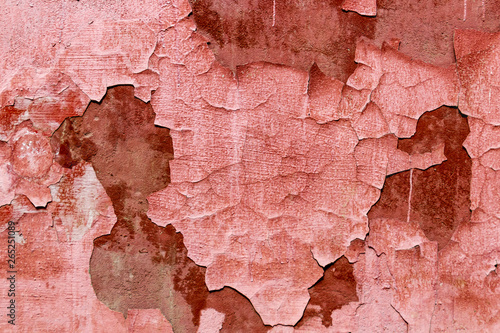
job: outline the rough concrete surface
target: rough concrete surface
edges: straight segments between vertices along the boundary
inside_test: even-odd
[[[0,332],[496,332],[500,331],[500,105],[500,3],[496,0],[431,1],[389,0],[291,0],[153,0],[139,1],[69,0],[3,1],[0,5],[0,241]]]

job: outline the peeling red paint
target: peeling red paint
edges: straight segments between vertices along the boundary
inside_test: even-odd
[[[453,42],[454,29],[459,28],[485,29],[487,31],[497,31],[500,9],[494,0],[470,1],[467,7],[467,1],[425,1],[391,0],[378,1],[370,0],[357,1],[353,0],[337,1],[310,0],[305,2],[270,0],[252,1],[191,1],[195,21],[201,33],[210,38],[213,51],[219,61],[233,70],[239,65],[257,61],[266,61],[300,68],[307,71],[314,61],[324,73],[345,82],[354,69],[354,45],[359,37],[364,36],[375,41],[377,45],[392,39],[402,40],[401,51],[414,58],[441,66],[454,61]]]
[[[466,118],[460,115],[457,109],[444,107],[437,110],[426,113],[419,120],[416,133],[412,138],[399,140],[398,148],[409,153],[422,153],[429,152],[434,147],[444,144],[444,152],[447,160],[426,170],[418,170],[408,171],[389,177],[386,181],[379,202],[371,210],[369,216],[370,220],[383,219],[396,219],[400,221],[410,221],[418,224],[429,240],[438,242],[440,250],[447,244],[458,225],[470,219],[469,200],[471,169],[471,161],[462,145],[469,131]]]
[[[397,149],[397,137],[412,136],[416,129],[417,120],[427,109],[444,103],[457,104],[458,80],[453,65],[443,68],[412,60],[386,44],[381,50],[365,39],[361,39],[356,50],[357,61],[372,71],[355,73],[357,89],[328,78],[315,67],[309,73],[273,64],[257,63],[239,67],[235,77],[219,68],[215,86],[199,81],[198,76],[166,58],[159,62],[160,88],[153,96],[152,105],[158,113],[155,123],[170,128],[177,156],[171,163],[172,181],[167,188],[149,197],[151,205],[147,215],[158,225],[172,224],[183,234],[189,257],[196,263],[207,267],[206,284],[211,291],[230,285],[248,297],[266,324],[294,325],[301,317],[308,298],[305,292],[321,275],[318,265],[326,266],[344,254],[350,242],[357,238],[363,239],[368,231],[366,213],[377,200],[386,175],[413,168],[425,169],[445,160],[442,144],[432,148],[430,152],[409,154]],[[363,131],[362,123],[353,126],[370,102],[378,102],[381,116],[388,119],[388,135],[360,141],[355,130]],[[310,106],[323,98],[338,101],[338,108],[314,113]],[[400,93],[391,104],[381,97],[395,85]],[[193,85],[203,87],[196,91],[189,88]],[[226,89],[216,88],[223,81]],[[443,88],[427,93],[434,86]],[[254,221],[250,226],[239,221]],[[311,231],[306,235],[299,226]],[[412,96],[409,105],[404,96]],[[194,117],[185,117],[189,111]]]
[[[87,266],[91,256],[93,239],[99,235],[108,232],[116,221],[110,201],[96,177],[92,167],[87,164],[79,164],[71,170],[65,170],[64,175],[58,183],[51,186],[52,200],[45,209],[36,209],[25,196],[19,195],[10,204],[8,220],[16,223],[16,230],[20,230],[16,237],[16,327],[20,327],[20,331],[34,330],[39,331],[76,331],[103,330],[107,327],[114,327],[118,330],[125,331],[125,327],[119,313],[111,311],[96,298],[91,287]],[[5,320],[0,325],[2,331],[10,331],[11,327]],[[7,245],[7,230],[3,230],[0,237],[3,243]],[[1,269],[7,271],[7,260],[2,260]],[[7,295],[6,283],[0,287],[3,294]],[[53,314],[47,317],[46,312]],[[53,302],[46,301],[52,298]],[[87,313],[93,313],[92,317]]]
[[[354,11],[360,14],[361,15],[371,16],[375,16],[377,12],[377,1],[375,0],[344,0],[342,4],[342,9],[348,11]]]
[[[192,1],[182,0],[141,2],[64,1],[5,4],[0,67],[0,238],[6,243],[8,222],[13,220],[22,231],[16,238],[18,261],[18,322],[20,331],[173,332],[332,332],[398,332],[499,331],[498,268],[500,171],[499,99],[499,8],[494,0],[468,1],[290,1]],[[6,271],[6,252],[0,250],[0,269]],[[0,293],[5,296],[7,284],[0,284]],[[9,324],[2,321],[0,331],[7,331]]]
[[[49,186],[58,182],[62,175],[62,171],[59,165],[53,161],[53,157],[48,138],[40,131],[34,128],[30,120],[23,122],[16,127],[8,142],[0,145],[1,152],[0,157],[2,161],[2,170],[0,190],[0,204],[8,204],[14,199],[16,195],[25,195],[36,207],[45,207],[51,200],[51,195]]]

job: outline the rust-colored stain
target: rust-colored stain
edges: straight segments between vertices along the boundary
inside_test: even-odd
[[[418,121],[416,134],[410,139],[400,140],[398,144],[400,149],[409,153],[421,153],[428,152],[433,146],[444,142],[447,161],[426,170],[414,170],[411,204],[410,220],[417,221],[429,240],[437,241],[440,249],[446,246],[457,226],[462,223],[470,221],[470,193],[471,171],[472,162],[462,145],[469,133],[469,128],[466,117],[460,114],[457,108],[442,107],[437,110],[424,114]]]
[[[25,110],[20,109],[13,106],[4,106],[0,111],[0,133],[2,133],[2,139],[3,141],[5,136],[14,130],[16,124],[20,123],[20,119]]]
[[[445,147],[444,152],[447,160],[426,170],[419,170],[407,171],[393,175],[387,178],[379,201],[371,210],[369,214],[370,219],[382,217],[399,219],[406,222],[409,213],[410,221],[417,222],[429,240],[438,242],[439,249],[443,248],[449,241],[458,225],[470,220],[470,200],[471,160],[462,144],[469,133],[469,129],[466,117],[459,113],[458,109],[443,106],[437,110],[425,113],[418,121],[416,134],[411,138],[398,140],[398,148],[410,154],[430,152],[432,148],[444,143]],[[410,212],[408,213],[408,203],[411,181],[412,185]]]
[[[362,16],[356,13],[342,11],[341,0],[276,1],[270,0],[249,1],[238,0],[233,2],[206,0],[192,0],[193,16],[199,30],[214,42],[210,44],[221,63],[233,69],[237,66],[254,61],[267,61],[307,69],[316,61],[322,70],[335,77],[344,81],[355,70],[354,55],[356,39],[362,36],[374,38],[377,18]]]
[[[323,277],[313,286],[308,290],[311,298],[303,317],[296,327],[300,328],[303,322],[312,317],[319,316],[323,325],[329,328],[332,324],[331,312],[338,309],[351,302],[358,302],[358,298],[356,288],[356,281],[353,272],[353,265],[348,261],[346,257],[342,256],[332,264],[325,267],[325,272]]]
[[[90,265],[90,270],[93,286],[99,299],[112,309],[126,314],[128,309],[140,308],[159,308],[177,332],[192,332],[199,323],[200,311],[205,307],[208,291],[204,284],[204,268],[195,265],[187,256],[187,251],[182,242],[182,235],[177,233],[171,225],[164,228],[155,225],[145,217],[136,216],[129,220],[125,218],[118,220],[110,235],[99,237],[94,243],[94,250]]]
[[[223,289],[209,293],[206,303],[206,308],[212,308],[221,313],[225,313],[225,318],[220,332],[226,333],[237,332],[253,332],[257,333],[266,332],[272,327],[264,325],[260,317],[254,309],[251,303],[245,297],[235,290],[229,287],[224,287]]]

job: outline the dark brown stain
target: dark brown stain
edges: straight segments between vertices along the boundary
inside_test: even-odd
[[[471,161],[462,144],[469,132],[469,128],[466,117],[461,115],[457,109],[444,106],[434,111],[425,113],[418,121],[416,134],[411,138],[398,141],[398,148],[411,154],[428,152],[444,142],[447,161],[424,170],[413,169],[410,220],[419,224],[429,240],[438,242],[439,249],[445,247],[459,224],[470,220],[470,199]],[[379,201],[369,212],[368,219],[381,218],[394,218],[405,221],[407,217],[410,179],[410,171],[406,171],[387,178]]]
[[[442,107],[434,111],[424,114],[419,120],[416,133],[412,138],[398,141],[398,146],[401,150],[411,153],[421,153],[428,152],[433,146],[444,142],[447,161],[426,170],[414,170],[413,177],[413,186],[410,219],[417,221],[428,238],[433,241],[437,241],[440,250],[448,243],[454,231],[460,223],[470,221],[470,187],[472,162],[462,144],[469,133],[469,129],[466,117],[461,115],[456,108]]]
[[[216,41],[221,48],[224,44],[224,30],[222,24],[222,20],[219,14],[215,11],[210,8],[211,3],[202,1],[195,1],[190,1],[191,6],[195,15],[195,19],[198,29],[206,32],[210,36],[212,40]]]
[[[204,283],[205,275],[205,268],[198,266],[187,257],[187,251],[183,243],[183,238],[170,224],[164,228],[152,223],[144,214],[131,221],[119,221],[113,229],[110,235],[100,237],[94,241],[94,250],[90,264],[90,272],[94,289],[98,298],[105,304],[112,309],[126,314],[128,309],[141,308],[159,308],[173,327],[175,332],[194,332],[199,324],[201,310],[205,308],[209,292]]]
[[[330,327],[332,324],[331,314],[333,310],[339,309],[343,306],[351,302],[359,301],[356,290],[356,281],[353,272],[353,265],[349,261],[343,256],[332,264],[325,267],[325,271],[323,277],[313,286],[309,288],[310,300],[305,310],[303,317],[295,327],[299,327],[305,323],[309,318],[319,316],[322,320],[322,324],[326,327]]]
[[[142,101],[134,97],[134,88],[130,86],[119,86],[109,89],[101,103],[91,102],[82,117],[74,117],[66,119],[52,137],[51,142],[56,154],[56,161],[65,167],[70,167],[82,160],[91,162],[96,172],[97,177],[112,200],[118,218],[131,215],[135,212],[147,210],[146,197],[150,194],[166,187],[170,180],[169,162],[173,157],[173,148],[168,129],[155,126],[154,122],[155,114],[150,104]]]
[[[127,314],[128,309],[141,308],[159,308],[172,325],[175,332],[196,332],[202,310],[206,308],[213,308],[226,315],[223,330],[231,332],[259,332],[267,329],[249,301],[239,293],[228,288],[210,293],[205,284],[205,268],[197,265],[188,257],[182,234],[178,233],[172,225],[161,227],[151,222],[146,214],[148,207],[147,196],[166,187],[170,181],[169,160],[173,159],[173,148],[168,129],[154,126],[154,111],[149,103],[145,103],[134,97],[134,88],[130,86],[118,86],[109,89],[101,103],[92,102],[82,117],[67,118],[52,137],[51,144],[57,155],[56,160],[65,167],[71,168],[83,160],[91,162],[100,181],[113,203],[117,221],[110,234],[99,237],[94,242],[94,249],[90,262],[90,272],[93,288],[98,298],[111,309]]]
[[[315,0],[299,1],[275,1],[275,23],[273,27],[273,0],[261,0],[250,2],[244,0],[226,1],[200,0],[190,0],[198,30],[212,41],[211,45],[219,61],[233,70],[239,65],[257,61],[265,61],[297,67],[307,71],[315,60],[323,71],[345,81],[355,68],[354,55],[356,39],[361,36],[374,38],[376,18],[365,17],[353,12],[344,12],[341,8],[342,1]]]

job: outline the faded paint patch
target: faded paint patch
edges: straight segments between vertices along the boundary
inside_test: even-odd
[[[200,326],[197,332],[200,333],[219,333],[222,328],[223,323],[225,318],[225,315],[213,309],[206,309],[201,312]]]

